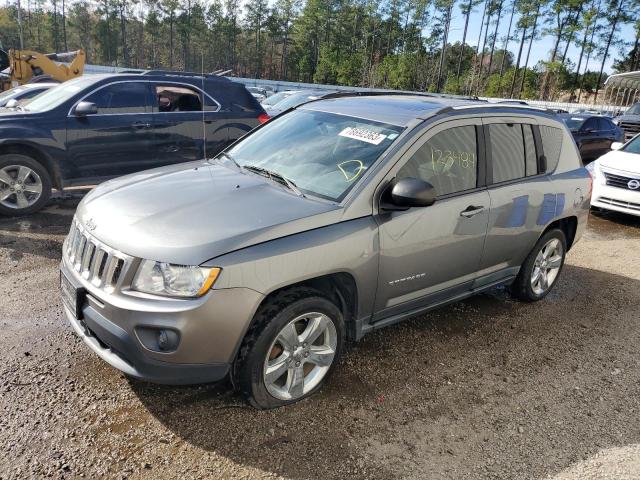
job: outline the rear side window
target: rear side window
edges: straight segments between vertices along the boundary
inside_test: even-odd
[[[525,164],[524,139],[521,124],[490,124],[490,140],[493,178],[492,179],[493,183],[498,183],[525,177]]]
[[[477,145],[476,130],[474,126],[463,126],[449,129],[435,135],[422,145],[400,170],[397,175],[398,179],[409,177],[417,178],[427,181],[433,185],[438,196],[472,189],[477,186]]]
[[[531,125],[522,125],[524,141],[525,155],[525,170],[526,176],[530,176],[538,174],[538,169],[537,160],[538,156],[536,152],[535,142],[534,137],[533,130]]]
[[[543,149],[547,165],[547,171],[549,172],[553,171],[557,167],[562,147],[563,137],[563,131],[558,128],[541,125],[539,129],[541,136]]]
[[[147,92],[147,83],[137,82],[122,82],[108,85],[95,92],[84,99],[85,101],[93,103],[97,106],[99,114],[145,113],[150,111]]]

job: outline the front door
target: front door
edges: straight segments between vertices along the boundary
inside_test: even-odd
[[[164,164],[170,164],[191,161],[214,156],[227,145],[228,138],[228,112],[220,111],[220,105],[212,98],[197,88],[191,85],[168,82],[164,83],[158,82],[153,85],[156,154],[158,161]]]
[[[449,121],[430,130],[412,146],[404,157],[391,171],[388,179],[414,177],[430,182],[436,188],[437,200],[432,206],[397,212],[379,212],[380,255],[378,286],[374,321],[423,307],[469,291],[481,262],[487,228],[489,209],[489,195],[484,187],[484,152],[480,149],[481,121],[474,119]]]
[[[81,100],[97,105],[98,113],[84,116],[75,116],[72,110],[67,118],[67,149],[69,158],[77,168],[81,178],[88,179],[117,176],[138,171],[156,166],[153,148],[153,116],[149,96],[149,82],[136,82],[129,81],[107,84]]]

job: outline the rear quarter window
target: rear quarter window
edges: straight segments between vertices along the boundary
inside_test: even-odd
[[[557,168],[562,147],[564,132],[559,128],[540,125],[539,129],[542,141],[543,149],[547,165],[547,172],[552,172]]]

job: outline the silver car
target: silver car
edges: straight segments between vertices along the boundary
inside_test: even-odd
[[[60,277],[65,314],[76,332],[99,357],[128,375],[158,383],[183,384],[216,381],[228,375],[254,406],[267,409],[294,402],[317,392],[335,367],[348,340],[358,340],[367,333],[499,285],[509,285],[514,296],[528,302],[543,299],[557,283],[567,253],[584,232],[589,208],[590,176],[583,166],[569,131],[554,115],[529,107],[468,102],[417,95],[345,95],[306,103],[252,131],[215,158],[165,167],[123,177],[98,186],[81,201],[64,246]]]

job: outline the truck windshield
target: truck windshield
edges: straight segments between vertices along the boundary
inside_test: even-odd
[[[274,119],[226,152],[240,167],[258,167],[272,171],[289,180],[303,193],[334,201],[341,201],[355,184],[402,132],[402,127],[342,115],[303,109],[299,109]]]
[[[628,109],[625,113],[625,114],[632,115],[640,115],[640,103],[637,103]]]
[[[23,105],[25,110],[30,111],[41,112],[50,110],[59,106],[76,95],[87,87],[96,82],[95,78],[87,77],[81,77],[70,80],[52,88],[36,97],[27,104]]]

